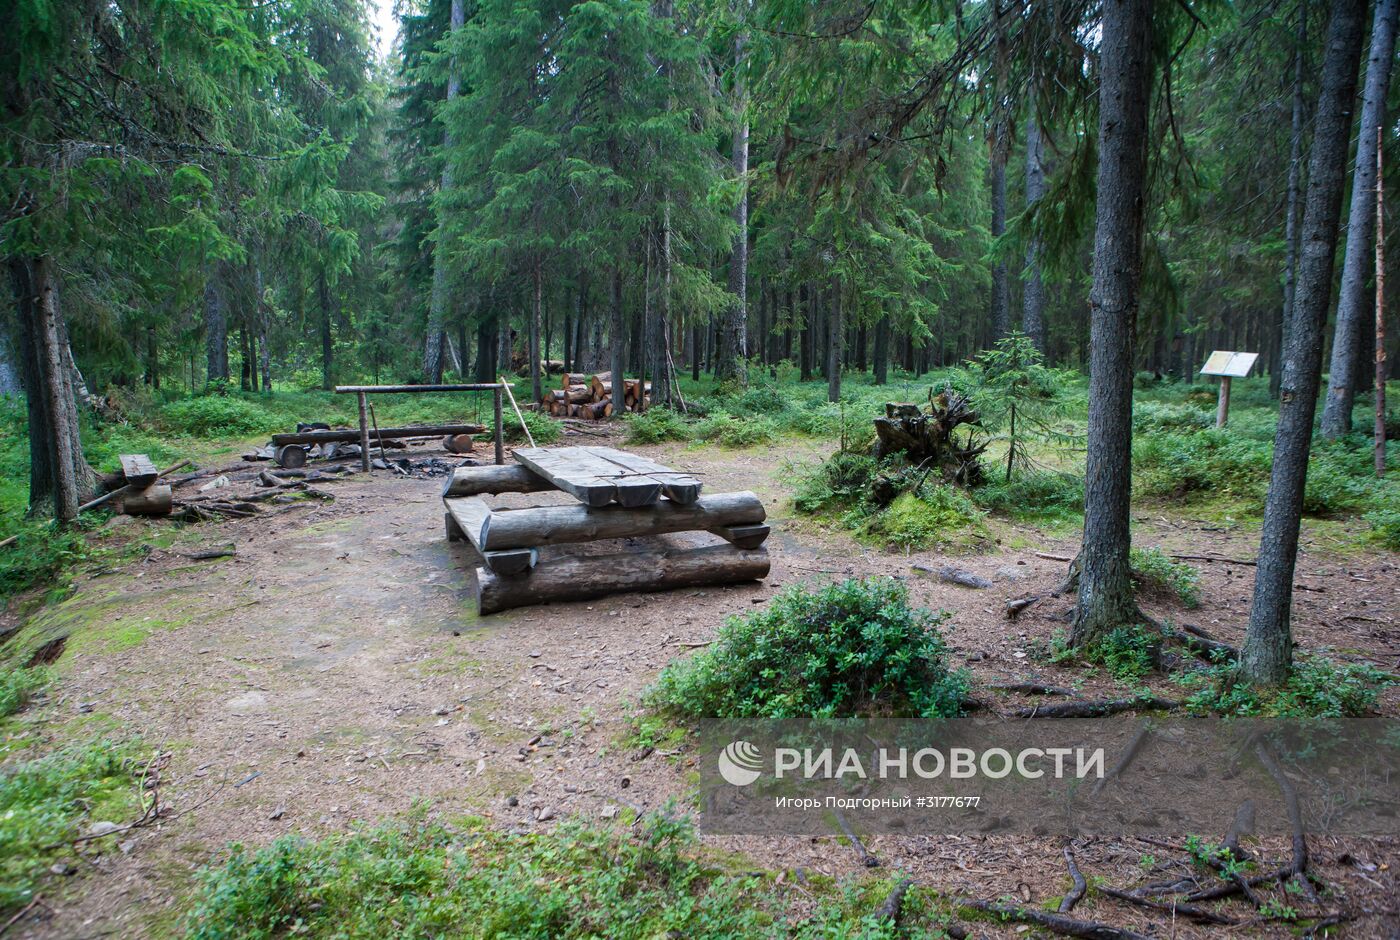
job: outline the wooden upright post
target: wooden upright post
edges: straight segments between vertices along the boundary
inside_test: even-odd
[[[503,384],[498,384],[495,388],[493,394],[495,462],[498,466],[504,464],[503,417]]]
[[[1216,429],[1224,428],[1228,419],[1231,385],[1231,376],[1222,376],[1220,382],[1216,423]]]
[[[360,445],[361,449],[361,471],[367,473],[371,472],[371,465],[367,411],[367,401],[365,392],[361,391],[357,393],[359,417]]]

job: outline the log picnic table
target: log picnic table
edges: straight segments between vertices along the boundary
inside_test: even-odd
[[[483,614],[554,600],[581,600],[618,592],[654,591],[764,579],[771,568],[764,543],[770,531],[762,502],[751,492],[703,494],[701,481],[682,471],[673,470],[639,455],[605,447],[523,448],[514,452],[517,464],[457,468],[444,486],[445,524],[449,541],[465,541],[475,551],[478,609]],[[549,546],[699,531],[717,534],[724,543],[694,548],[665,546],[606,554],[541,558],[541,549]],[[483,495],[560,491],[575,497],[577,503],[513,509],[491,509]]]

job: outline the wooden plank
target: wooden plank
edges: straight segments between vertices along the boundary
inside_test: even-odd
[[[673,470],[644,456],[607,447],[582,447],[596,457],[618,467],[620,472],[654,480],[659,483],[665,495],[676,502],[687,505],[695,502],[702,490],[702,481],[684,472]]]
[[[149,457],[143,454],[119,455],[120,466],[127,485],[139,489],[143,489],[156,481],[159,476],[159,471]]]
[[[726,544],[694,548],[671,548],[656,552],[628,552],[598,556],[569,556],[541,561],[527,576],[502,577],[488,567],[477,567],[478,611],[483,615],[518,607],[554,601],[584,600],[615,593],[660,591],[694,586],[738,583],[764,579],[770,572],[770,561],[765,548],[748,550]]]
[[[557,448],[521,448],[514,451],[516,460],[549,481],[556,487],[591,507],[602,507],[618,499],[618,490],[615,480],[602,474],[612,469],[579,447]]]
[[[710,532],[741,548],[750,549],[757,548],[765,542],[770,533],[770,527],[766,524],[754,524],[737,526],[722,526],[711,528]]]
[[[555,490],[554,484],[522,465],[511,465],[460,467],[454,470],[446,480],[443,492],[443,498],[486,494],[538,492]]]
[[[444,503],[462,533],[479,553],[484,556],[492,514],[491,510],[480,497],[445,498]]]
[[[589,507],[576,504],[490,511],[489,525],[478,525],[477,530],[481,538],[480,547],[486,551],[644,536],[685,531],[701,531],[762,523],[766,516],[762,502],[751,492],[702,495],[693,505],[684,506],[665,499],[648,506],[630,508],[619,506]],[[467,500],[447,499],[448,507]],[[466,524],[462,525],[471,539],[471,528]],[[463,516],[454,512],[460,523]]]

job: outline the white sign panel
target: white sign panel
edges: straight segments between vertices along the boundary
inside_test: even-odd
[[[1232,377],[1244,377],[1248,375],[1257,359],[1259,354],[1248,352],[1213,351],[1200,372],[1204,375]]]

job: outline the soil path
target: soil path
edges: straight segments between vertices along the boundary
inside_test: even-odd
[[[667,661],[710,638],[726,616],[750,609],[790,582],[881,573],[907,576],[919,603],[950,610],[949,642],[981,682],[1034,675],[1054,683],[1058,672],[1032,655],[1062,623],[1067,600],[1043,601],[1013,624],[1000,615],[1006,598],[1053,589],[1066,566],[1036,553],[1073,554],[1074,544],[1001,523],[992,552],[956,558],[956,565],[993,580],[993,589],[972,591],[914,575],[911,564],[938,565],[936,553],[903,557],[871,550],[841,534],[789,519],[790,460],[818,456],[815,444],[799,452],[636,448],[672,465],[696,471],[710,491],[752,489],[763,498],[774,524],[772,574],[766,583],[527,608],[478,619],[463,549],[444,540],[439,480],[401,479],[383,473],[334,484],[335,503],[289,510],[268,519],[192,528],[177,546],[86,580],[73,598],[39,615],[34,626],[68,638],[56,694],[30,718],[30,733],[54,740],[101,730],[170,752],[160,793],[175,817],[91,852],[94,868],[45,888],[50,916],[16,926],[19,936],[170,936],[196,869],[233,841],[258,846],[289,832],[311,837],[398,815],[422,799],[446,817],[469,812],[521,830],[549,826],[570,813],[606,819],[624,805],[649,810],[684,792],[685,768],[657,753],[641,759],[619,744],[627,707]],[[1297,633],[1303,646],[1326,643],[1392,668],[1400,667],[1400,598],[1393,555],[1345,559],[1316,556],[1301,567]],[[875,839],[871,851],[931,884],[988,898],[1018,894],[1035,905],[1067,886],[1058,845],[1047,841],[991,837]],[[771,868],[800,865],[836,876],[861,870],[854,854],[831,839],[723,840]],[[1240,638],[1253,569],[1224,562],[1204,565],[1206,606],[1194,620],[1228,641]],[[1143,537],[1175,551],[1252,557],[1255,535],[1177,519],[1143,518]],[[1086,849],[1079,864],[1105,874],[1134,870],[1143,849],[1115,844]],[[192,563],[181,552],[235,541],[236,558]],[[1367,877],[1394,896],[1393,868]],[[1137,910],[1114,911],[1116,924],[1146,924]]]

